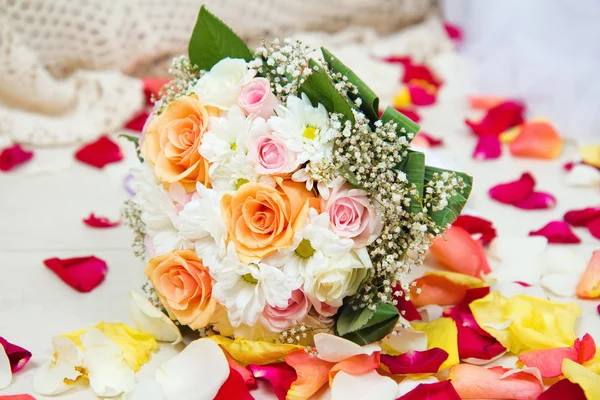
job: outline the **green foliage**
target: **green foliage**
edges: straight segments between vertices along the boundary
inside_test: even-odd
[[[448,205],[443,210],[435,211],[430,210],[429,214],[438,227],[445,229],[447,225],[452,223],[457,219],[465,205],[466,204],[472,189],[473,179],[471,176],[461,172],[455,172],[457,176],[461,176],[466,186],[462,192],[459,192],[448,200]],[[425,169],[425,183],[431,180],[434,172],[441,173],[445,172],[452,173],[453,171],[427,166]]]
[[[417,187],[418,194],[418,198],[412,198],[410,206],[410,212],[415,214],[423,211],[422,201],[424,188],[425,174],[425,157],[423,153],[415,151],[409,150],[408,156],[406,157],[398,167],[402,171],[406,174],[408,181]]]
[[[370,309],[366,308],[355,310],[348,304],[343,307],[336,322],[336,328],[337,334],[360,345],[371,343],[382,339],[393,330],[399,318],[399,313],[395,306],[389,303],[378,303],[374,311]]]
[[[382,122],[386,123],[390,121],[397,123],[397,134],[400,136],[406,136],[407,133],[412,133],[416,135],[420,128],[419,125],[414,122],[403,114],[392,107],[388,106],[384,112],[381,117]],[[402,128],[404,128],[405,132],[402,132]]]

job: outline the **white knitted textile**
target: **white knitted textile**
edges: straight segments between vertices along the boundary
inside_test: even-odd
[[[140,81],[130,76],[164,75],[172,57],[184,53],[202,0],[0,0],[0,148],[14,141],[42,145],[64,144],[94,138],[100,134],[120,128],[143,104]],[[207,7],[220,17],[245,39],[256,45],[260,37],[284,36],[297,31],[318,31],[333,32],[350,26],[360,31],[370,27],[380,33],[393,31],[422,20],[432,6],[433,2],[420,0],[206,0]],[[377,49],[378,35],[370,31],[371,43],[364,44],[364,37],[355,39],[362,41],[364,48]],[[423,47],[417,39],[408,51],[423,52]],[[426,31],[421,36],[430,36]]]

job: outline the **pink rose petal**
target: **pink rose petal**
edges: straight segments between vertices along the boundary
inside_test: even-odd
[[[461,399],[449,380],[427,384],[419,384],[415,389],[396,399],[397,400],[461,400]]]
[[[25,163],[32,159],[34,152],[24,150],[20,145],[16,144],[12,146],[4,149],[0,153],[0,171],[9,171],[20,165]]]
[[[243,378],[240,373],[236,370],[230,367],[230,373],[227,379],[223,384],[214,398],[214,400],[229,400],[233,399],[240,400],[254,400],[254,397],[250,393],[248,388],[245,383]]]
[[[418,84],[412,83],[407,84],[407,86],[411,99],[412,104],[419,106],[425,106],[434,104],[436,101],[436,87],[427,83],[424,84],[420,82]]]
[[[452,225],[460,227],[467,231],[469,234],[478,236],[477,238],[481,240],[485,246],[492,241],[496,236],[496,231],[493,226],[492,222],[479,217],[468,215],[459,215],[459,217],[454,221]]]
[[[518,208],[525,209],[544,209],[553,208],[556,204],[556,198],[552,195],[548,193],[542,192],[532,192],[527,198],[512,205]]]
[[[425,351],[411,351],[395,356],[381,354],[380,359],[381,363],[387,366],[391,373],[396,374],[434,373],[437,373],[441,365],[445,362],[448,357],[448,353],[442,349],[438,348],[433,348]]]
[[[530,196],[533,191],[535,184],[535,180],[530,173],[523,173],[521,177],[516,181],[496,185],[489,190],[489,196],[496,201],[506,204],[515,204],[525,200]]]
[[[255,378],[268,380],[271,384],[274,390],[275,394],[279,400],[285,400],[287,393],[291,386],[291,385],[297,378],[295,370],[284,362],[267,365],[256,365],[252,364],[248,366],[254,375]]]
[[[592,236],[598,239],[600,239],[600,217],[598,217],[588,223],[587,226],[589,231]]]
[[[578,227],[583,227],[588,225],[588,223],[597,218],[600,217],[600,207],[590,207],[588,208],[568,211],[563,217],[564,221],[573,226]]]
[[[465,120],[465,122],[477,136],[486,135],[491,135],[498,136],[508,129],[520,124],[524,121],[523,112],[524,114],[524,107],[521,103],[514,101],[505,101],[489,109],[486,114],[481,120],[476,122],[469,120]]]
[[[55,273],[59,276],[60,279],[76,290],[85,293],[89,292],[98,286],[105,278],[107,271],[107,266],[104,261],[94,256],[65,259],[52,258],[44,260],[44,264]]]
[[[553,378],[562,375],[562,361],[566,358],[576,362],[578,355],[578,351],[572,347],[567,348],[556,348],[536,350],[529,351],[519,355],[519,361],[523,362],[528,367],[534,367],[538,368],[543,378]]]
[[[563,221],[551,221],[542,228],[536,231],[531,231],[528,236],[543,236],[547,238],[549,243],[553,243],[572,244],[580,243],[581,241],[572,231],[567,223]]]
[[[500,139],[499,141],[498,136],[488,134],[479,136],[478,142],[474,151],[472,157],[477,160],[496,159],[500,157],[502,153],[502,149]]]
[[[80,161],[87,164],[102,169],[106,164],[117,162],[122,160],[123,156],[118,145],[107,136],[103,136],[94,142],[82,146],[75,154],[75,158]]]
[[[0,337],[0,346],[2,346],[9,360],[11,367],[11,371],[15,373],[22,369],[29,361],[32,355],[29,351],[17,345],[11,343],[2,337]]]
[[[4,396],[0,395],[0,399],[7,400],[36,400],[35,398],[30,395],[26,394],[20,394],[16,395],[6,395]]]
[[[577,362],[581,364],[587,362],[591,360],[595,357],[597,349],[594,339],[589,333],[586,333],[581,340],[578,338],[576,339],[573,347],[578,351]]]
[[[536,400],[588,400],[582,388],[578,384],[570,382],[568,379],[562,379],[555,383],[551,386],[545,391],[538,396]]]
[[[121,223],[120,219],[116,221],[111,221],[105,217],[96,217],[93,212],[87,218],[83,219],[83,223],[91,227],[98,228],[107,228],[119,226]]]
[[[128,129],[133,131],[142,132],[146,122],[150,114],[146,111],[142,111],[137,113],[124,125],[124,129]]]

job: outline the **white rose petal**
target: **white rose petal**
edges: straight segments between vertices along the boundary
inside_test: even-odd
[[[530,257],[534,257],[538,255],[547,248],[548,240],[542,236],[533,236],[531,237],[497,237],[490,243],[489,254],[496,259],[503,261],[515,258]]]
[[[548,248],[540,254],[539,259],[542,269],[542,274],[563,273],[571,273],[576,275],[580,275],[585,271],[587,264],[586,260],[577,255],[573,250],[567,248],[553,246]]]
[[[83,355],[82,351],[78,348],[72,340],[62,337],[54,337],[52,340],[52,346],[54,350],[54,360],[44,365],[39,369],[34,377],[33,383],[33,387],[36,392],[45,395],[54,395],[62,393],[72,388],[79,377],[82,375]],[[73,382],[71,385],[65,382]]]
[[[375,369],[365,374],[359,375],[354,375],[341,371],[336,374],[333,380],[332,387],[332,400],[362,400],[366,399],[389,400],[395,400],[398,389],[398,385],[394,380],[388,377],[380,375]]]
[[[324,361],[333,362],[339,362],[356,355],[363,354],[369,355],[374,352],[381,351],[381,348],[376,344],[372,343],[361,347],[357,344],[341,337],[325,333],[319,333],[314,336],[315,346],[318,352],[318,357]]]
[[[199,80],[193,89],[193,91],[205,104],[226,110],[237,103],[237,99],[242,86],[253,78],[257,71],[247,69],[246,61],[241,59],[224,58],[212,67],[210,71],[203,75]]]
[[[182,341],[182,337],[180,331],[170,318],[156,308],[152,303],[142,296],[133,291],[129,293],[129,314],[137,329],[142,332],[149,334],[159,341],[165,342],[169,342],[174,345]]]
[[[540,281],[540,285],[545,289],[557,296],[564,297],[574,297],[576,294],[576,288],[579,282],[580,278],[578,275],[572,274],[549,274],[542,277]]]
[[[163,390],[162,386],[155,380],[146,380],[138,383],[133,391],[127,395],[125,400],[166,400]]]
[[[8,387],[12,381],[12,374],[10,362],[8,357],[4,349],[4,347],[0,345],[0,391]]]
[[[600,186],[600,171],[594,167],[589,165],[583,164],[577,164],[569,171],[566,179],[566,183],[571,186],[594,187]]]

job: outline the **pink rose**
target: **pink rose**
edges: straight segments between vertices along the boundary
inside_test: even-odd
[[[327,201],[322,200],[322,210],[328,214],[330,218],[330,224],[332,231],[341,237],[353,239],[357,249],[365,246],[375,240],[381,232],[382,224],[366,192],[341,181],[337,181]]]
[[[270,133],[263,135],[259,135],[252,139],[251,146],[251,153],[254,157],[256,161],[256,171],[260,174],[269,175],[286,174],[294,172],[300,165],[298,159],[297,154],[289,150],[280,138]]]
[[[267,119],[275,114],[274,109],[281,103],[271,91],[270,82],[265,78],[254,78],[250,81],[242,86],[238,99],[238,105],[252,118],[262,117],[266,120]]]
[[[281,332],[290,327],[294,324],[294,321],[299,322],[303,320],[310,310],[311,304],[303,292],[299,288],[293,292],[291,297],[288,301],[288,306],[284,309],[276,308],[267,304],[261,316],[261,323],[268,329],[275,332]]]
[[[315,310],[320,316],[325,317],[331,317],[335,315],[339,308],[339,307],[335,306],[332,306],[324,302],[322,302],[317,299],[310,299],[313,306]]]

